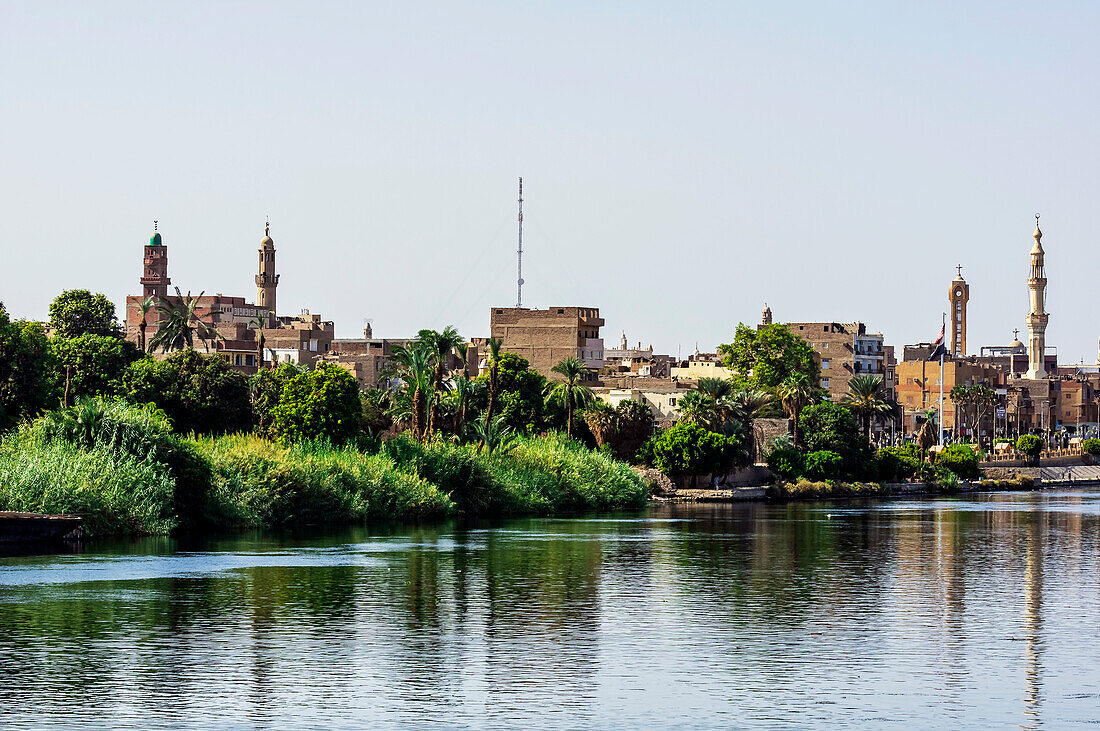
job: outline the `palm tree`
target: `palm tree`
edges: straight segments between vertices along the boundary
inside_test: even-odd
[[[433,387],[434,398],[431,404],[427,428],[429,433],[434,433],[438,414],[439,398],[443,391],[443,380],[447,365],[447,359],[466,342],[451,325],[440,332],[428,329],[422,330],[418,333],[418,339],[424,346],[434,362]]]
[[[165,300],[157,304],[157,310],[161,317],[160,327],[149,344],[151,349],[160,348],[162,352],[175,351],[194,347],[194,338],[198,337],[208,353],[210,342],[224,339],[212,324],[205,322],[195,313],[204,292],[193,298],[189,292],[184,297],[177,286],[176,290],[177,296],[176,301]]]
[[[719,406],[711,396],[697,390],[687,392],[678,400],[679,421],[686,423],[699,425],[711,430],[722,420],[719,411]]]
[[[489,389],[488,402],[484,417],[484,423],[487,428],[494,415],[494,411],[499,387],[499,362],[503,341],[498,338],[490,338],[487,342],[489,349]]]
[[[948,396],[955,405],[954,432],[955,439],[957,440],[959,436],[960,423],[965,420],[967,408],[971,402],[971,387],[964,384],[957,384],[951,388]],[[960,411],[964,418],[960,419]]]
[[[750,445],[750,454],[755,461],[757,455],[757,444],[754,421],[764,410],[774,402],[774,396],[762,390],[740,389],[727,398],[732,405],[735,416],[744,423],[749,435]]]
[[[557,383],[550,388],[550,395],[555,398],[560,398],[565,405],[567,418],[566,430],[567,436],[571,436],[574,411],[579,408],[583,408],[591,403],[595,398],[591,389],[581,383],[582,378],[588,373],[588,369],[582,361],[575,357],[568,357],[561,361],[550,370],[563,377],[564,381]]]
[[[265,338],[263,331],[265,325],[267,321],[266,317],[262,315],[257,315],[250,320],[248,324],[256,328],[257,356],[257,370],[262,369],[264,360],[263,355],[264,352]]]
[[[146,318],[149,311],[155,307],[155,300],[152,296],[144,298],[139,304],[138,307],[141,314],[141,320],[139,324],[139,348],[143,353],[146,352],[146,333],[147,325]]]
[[[779,386],[778,393],[783,407],[790,419],[792,426],[792,436],[795,443],[799,443],[798,421],[802,410],[816,401],[819,392],[806,373],[798,372],[790,374]]]
[[[697,386],[698,391],[710,397],[716,402],[720,401],[723,398],[731,395],[734,391],[734,385],[731,379],[711,377],[703,377],[698,379]]]
[[[514,437],[512,427],[504,425],[504,417],[503,416],[486,423],[477,422],[474,426],[474,431],[478,439],[478,452],[484,447],[490,455],[495,451],[509,451]]]
[[[466,430],[466,418],[470,395],[473,389],[473,381],[464,374],[452,378],[454,407],[454,431],[460,441],[464,439]]]
[[[848,384],[849,392],[843,397],[842,402],[858,415],[862,421],[865,438],[869,438],[871,417],[890,412],[891,408],[890,404],[881,397],[881,390],[883,382],[881,377],[872,375],[858,375],[852,377]]]
[[[421,440],[426,435],[425,406],[433,391],[433,372],[431,355],[421,341],[416,341],[408,347],[398,345],[393,348],[393,358],[398,366],[398,374],[404,383],[409,396],[407,404],[411,430],[415,439]]]

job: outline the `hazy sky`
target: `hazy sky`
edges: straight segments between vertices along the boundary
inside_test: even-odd
[[[183,289],[255,297],[256,250],[268,213],[278,252],[280,314],[307,308],[335,321],[339,337],[356,337],[369,317],[378,336],[406,336],[423,327],[457,326],[465,336],[487,336],[490,306],[515,305],[516,177],[525,180],[525,304],[599,306],[609,344],[626,335],[672,354],[727,341],[738,321],[756,323],[766,300],[779,320],[862,320],[896,346],[935,337],[956,263],[971,284],[969,349],[1007,342],[1027,313],[1026,273],[1035,211],[1041,212],[1048,268],[1049,338],[1064,362],[1097,361],[1098,302],[1100,3],[982,3],[484,2],[398,3],[0,2],[0,298],[15,316],[45,318],[49,301],[64,287],[102,291],[118,303],[139,289],[142,249],[156,217],[169,250],[171,278]]]

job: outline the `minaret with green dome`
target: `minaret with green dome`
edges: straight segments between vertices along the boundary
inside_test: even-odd
[[[143,266],[143,275],[140,280],[143,287],[143,294],[145,298],[153,297],[154,299],[167,297],[168,287],[171,283],[168,273],[168,261],[167,248],[163,243],[161,235],[158,230],[158,221],[154,220],[154,232],[144,249]]]

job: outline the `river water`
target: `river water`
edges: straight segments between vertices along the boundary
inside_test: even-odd
[[[1100,491],[978,494],[960,498],[822,503],[658,506],[639,514],[557,519],[515,519],[480,525],[399,526],[297,535],[249,534],[201,542],[164,539],[88,544],[75,554],[0,558],[0,727],[412,728],[713,728],[718,727],[1059,728],[1100,722]]]

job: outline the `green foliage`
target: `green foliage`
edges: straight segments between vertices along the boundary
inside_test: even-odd
[[[255,431],[260,435],[273,436],[273,410],[277,405],[287,382],[295,376],[306,372],[305,368],[297,364],[283,363],[272,369],[261,368],[248,379],[252,418]]]
[[[726,474],[735,465],[743,466],[748,463],[749,456],[743,441],[738,436],[727,436],[711,432],[695,424],[680,423],[659,434],[652,445],[653,464],[668,475],[715,475]]]
[[[802,453],[793,447],[783,447],[772,450],[767,457],[767,464],[772,473],[784,480],[789,481],[796,480],[804,474],[805,468],[805,462]]]
[[[583,415],[586,424],[592,433],[599,448],[608,447],[612,456],[625,461],[634,460],[639,450],[653,434],[653,417],[650,409],[643,401],[625,400],[613,408],[602,401],[596,401]]]
[[[362,408],[359,397],[358,383],[348,370],[332,363],[320,363],[312,372],[295,374],[285,383],[277,405],[271,411],[273,432],[277,438],[286,443],[308,440],[327,439],[339,446],[356,436],[360,432]]]
[[[718,345],[718,353],[723,359],[723,365],[739,374],[754,388],[774,392],[783,381],[793,374],[804,373],[810,383],[815,384],[819,382],[819,368],[814,359],[813,350],[803,338],[794,334],[783,323],[775,323],[756,329],[742,323],[736,328],[733,343]]]
[[[248,382],[243,374],[233,370],[223,359],[215,355],[206,355],[189,348],[172,354],[163,361],[143,359],[132,364],[123,377],[124,396],[130,401],[144,403],[153,402],[167,413],[177,433],[219,434],[248,430],[252,421]]]
[[[411,519],[446,515],[453,510],[453,504],[435,485],[406,471],[385,454],[365,454],[349,447],[337,449],[324,442],[301,442],[287,446],[252,435],[230,435],[198,439],[195,446],[212,466],[212,483],[208,511],[219,525],[252,527],[297,526],[316,524],[343,524],[370,519]]]
[[[922,462],[920,448],[916,443],[908,443],[898,447],[881,447],[876,454],[879,470],[879,479],[886,481],[905,480],[915,475]]]
[[[807,478],[811,480],[836,480],[840,475],[843,468],[843,459],[839,454],[826,450],[811,452],[805,455],[804,471]]]
[[[84,335],[91,335],[119,337],[121,332],[115,312],[115,306],[106,296],[100,293],[92,294],[89,290],[76,289],[63,291],[49,306],[49,325],[54,329],[54,334],[63,338],[74,338]]]
[[[40,324],[21,321],[10,321],[6,310],[0,302],[0,432],[5,431],[21,419],[35,416],[43,409],[52,404],[50,376],[52,366],[48,340]]]
[[[933,456],[933,464],[938,468],[950,470],[958,478],[964,480],[977,480],[981,475],[978,456],[971,447],[965,444],[951,444],[941,452]]]
[[[1038,436],[1030,434],[1020,435],[1015,444],[1016,450],[1032,458],[1038,457],[1041,453],[1043,448],[1043,440]]]
[[[503,423],[518,433],[531,433],[544,427],[546,407],[543,393],[548,380],[530,367],[527,360],[513,353],[501,352],[497,361],[498,367],[497,401],[494,408],[494,413],[503,417]],[[473,406],[479,410],[487,408],[489,393],[490,377],[488,373],[471,380],[479,387],[470,395]],[[559,425],[564,427],[564,411]]]
[[[807,451],[831,451],[841,456],[843,463],[842,478],[849,479],[862,477],[873,470],[871,445],[861,433],[855,419],[849,409],[841,405],[829,402],[824,402],[803,408],[799,418],[799,425]]]
[[[142,357],[136,346],[129,341],[113,336],[86,333],[75,337],[56,336],[50,340],[49,344],[56,370],[58,396],[63,396],[65,381],[68,375],[70,404],[82,396],[116,396],[121,394],[123,389],[123,376],[130,365]]]
[[[171,299],[162,299],[157,304],[159,322],[157,331],[149,342],[149,348],[152,352],[158,349],[164,352],[178,351],[193,348],[196,337],[208,352],[211,344],[223,338],[212,324],[203,320],[197,313],[204,292],[193,298],[189,292],[185,297],[176,286],[176,297]]]
[[[393,421],[388,412],[392,404],[390,393],[383,389],[373,388],[365,390],[360,393],[360,398],[362,413],[362,427],[369,434],[377,436],[392,427]]]
[[[1100,454],[1100,439],[1096,438],[1091,438],[1083,440],[1082,447],[1084,453],[1095,456]]]
[[[800,479],[795,481],[773,484],[766,489],[768,497],[781,500],[793,500],[844,497],[869,497],[880,496],[889,494],[889,490],[877,483],[844,483],[832,481],[813,481]]]

